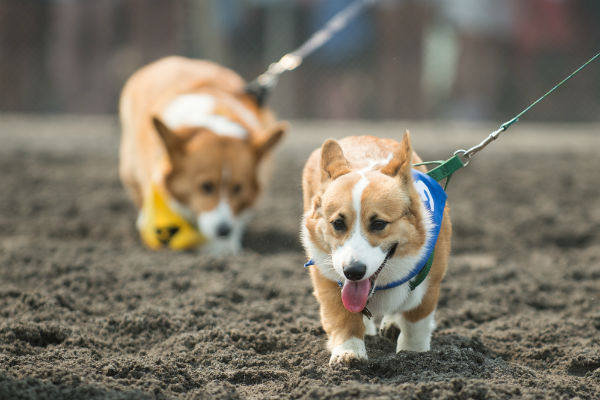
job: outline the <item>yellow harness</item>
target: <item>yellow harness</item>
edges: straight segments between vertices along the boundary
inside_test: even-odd
[[[150,195],[145,200],[141,211],[142,215],[141,223],[138,229],[143,242],[150,248],[154,250],[158,250],[164,248],[168,248],[172,250],[189,250],[204,244],[207,240],[204,235],[196,229],[182,217],[170,208],[161,189],[153,184]]]

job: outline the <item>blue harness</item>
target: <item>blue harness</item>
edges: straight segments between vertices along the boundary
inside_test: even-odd
[[[376,286],[374,291],[385,290],[395,288],[417,277],[415,281],[410,282],[410,287],[412,291],[426,278],[434,258],[434,251],[441,227],[447,195],[441,185],[435,179],[424,173],[412,168],[412,174],[415,187],[420,196],[432,224],[430,235],[426,244],[426,250],[421,259],[417,262],[415,266],[405,277],[382,286]],[[315,264],[312,259],[303,265],[307,267]],[[342,286],[342,282],[338,282],[338,285]]]

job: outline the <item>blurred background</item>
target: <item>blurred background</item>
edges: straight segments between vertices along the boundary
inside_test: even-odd
[[[270,102],[282,118],[369,119],[427,119],[506,120],[514,115],[600,49],[600,0],[382,0],[360,16],[323,48],[309,57],[299,69],[283,76]],[[230,67],[250,81],[263,72],[269,64],[297,47],[351,0],[1,0],[0,8],[0,112],[115,113],[120,89],[129,75],[142,65],[164,56],[174,54],[210,59]],[[597,121],[600,114],[600,63],[596,63],[527,115],[530,120],[555,121]]]

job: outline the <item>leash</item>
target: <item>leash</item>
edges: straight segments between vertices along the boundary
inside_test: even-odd
[[[376,2],[378,0],[356,0],[340,11],[330,19],[324,27],[315,33],[303,44],[295,50],[282,56],[279,61],[270,64],[266,72],[260,75],[254,80],[250,82],[246,85],[245,91],[256,99],[259,106],[262,106],[265,102],[267,97],[278,82],[280,77],[284,72],[291,71],[300,66],[305,58],[329,41],[333,36],[345,27],[367,6]]]
[[[466,150],[462,149],[455,151],[452,157],[446,160],[441,160],[431,161],[413,164],[413,167],[424,165],[436,165],[436,167],[425,173],[438,182],[446,179],[444,190],[445,192],[452,176],[455,172],[467,166],[476,154],[483,150],[487,145],[498,138],[502,132],[506,131],[513,125],[519,121],[521,117],[548,96],[595,60],[600,56],[600,52],[591,58],[535,101],[514,117],[501,125],[500,128],[492,132],[482,141],[478,144]],[[433,250],[425,264],[415,270],[416,275],[410,274],[408,279],[404,278],[400,280],[392,282],[384,286],[375,288],[375,290],[385,290],[397,287],[407,282],[411,291],[420,285],[426,278],[432,265],[434,257],[434,252]],[[304,266],[305,268],[315,264],[311,258]],[[365,308],[362,312],[370,318],[370,312]],[[337,282],[340,287],[342,282]]]
[[[436,164],[438,165],[427,173],[438,182],[446,178],[445,190],[453,173],[465,167],[469,164],[476,154],[483,150],[489,144],[499,138],[502,133],[507,130],[513,125],[519,121],[521,117],[557,89],[599,57],[600,57],[600,52],[592,57],[535,101],[514,117],[501,125],[498,129],[489,134],[485,139],[478,144],[466,150],[462,149],[455,151],[453,156],[447,160],[443,161],[432,161],[415,165],[423,165]]]
[[[510,120],[502,124],[499,129],[494,131],[486,137],[483,141],[467,150],[461,149],[457,150],[451,158],[445,161],[432,161],[413,164],[413,166],[437,164],[437,166],[426,173],[438,182],[445,179],[444,191],[446,191],[447,187],[454,172],[467,166],[475,155],[484,149],[490,143],[498,138],[502,132],[506,131],[513,125],[519,121],[521,117],[548,96],[596,59],[600,56],[599,52],[574,71],[539,98]],[[428,274],[433,262],[434,256],[433,251],[426,263],[413,281],[409,282],[411,291],[424,281]],[[381,288],[383,291],[389,287]],[[398,284],[390,287],[396,287]]]

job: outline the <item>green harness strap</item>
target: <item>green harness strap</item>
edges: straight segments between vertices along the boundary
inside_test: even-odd
[[[434,250],[425,265],[419,273],[413,280],[409,282],[409,287],[411,291],[413,290],[421,284],[426,278],[431,268],[434,258],[435,250]]]
[[[465,166],[464,164],[458,155],[456,155],[445,161],[437,161],[414,164],[413,166],[436,164],[438,166],[427,172],[427,174],[437,181],[439,182],[444,179],[447,179],[444,188],[445,191],[453,173]],[[425,265],[413,280],[408,283],[411,291],[420,285],[426,278],[431,268],[434,259],[435,251],[433,251]]]
[[[445,187],[446,188],[449,180],[453,173],[465,166],[464,164],[458,155],[454,155],[454,156],[447,160],[442,162],[434,162],[439,164],[438,166],[427,172],[427,174],[437,181],[439,182],[446,178],[447,180]]]

